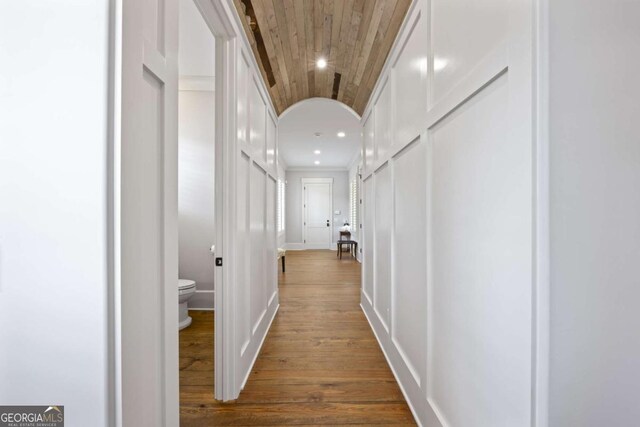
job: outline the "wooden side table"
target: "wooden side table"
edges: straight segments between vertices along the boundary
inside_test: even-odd
[[[282,271],[284,274],[285,270],[285,266],[286,250],[282,248],[278,248],[277,257],[277,259],[281,259],[282,267]]]
[[[337,242],[337,247],[338,251],[337,256],[342,260],[343,245],[348,245],[349,247],[349,253],[355,258],[356,258],[357,250],[357,245],[358,245],[357,241],[351,240],[344,240],[342,239]]]

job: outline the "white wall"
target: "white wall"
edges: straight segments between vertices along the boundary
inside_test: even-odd
[[[215,112],[215,93],[211,91],[179,91],[179,187],[178,191],[179,221],[179,277],[196,281],[196,294],[189,300],[189,308],[194,308],[214,309],[214,258],[208,249],[215,243],[214,236],[215,229],[214,214]]]
[[[418,0],[413,3],[362,118],[364,163],[363,184],[364,209],[362,305],[418,421],[425,426],[532,426],[533,325],[533,225],[532,86],[532,4],[515,7],[506,0],[492,1],[490,6],[470,0]]]
[[[637,124],[640,113],[640,87],[637,71],[640,67],[640,3],[619,0],[607,2],[569,0],[561,2],[549,1],[550,45],[550,95],[549,102],[551,221],[551,296],[550,425],[554,427],[575,426],[631,426],[640,424],[637,386],[640,382],[640,336],[637,331],[640,320],[640,156],[640,133]]]
[[[211,32],[195,4],[194,0],[178,0],[179,6],[179,46],[178,59],[180,79],[207,81],[213,84],[213,76],[215,68],[215,40]]]
[[[349,215],[349,190],[348,171],[325,171],[327,172],[308,170],[310,171],[286,171],[286,243],[289,248],[300,248],[303,243],[302,232],[302,210],[303,206],[302,195],[302,178],[333,178],[333,211],[340,210],[340,215],[333,215],[333,226],[334,230],[333,237],[333,242],[337,242],[339,238],[339,229],[343,226],[345,217],[348,221]]]
[[[0,178],[0,364],[0,400],[2,404],[38,405],[65,404],[67,426],[107,426],[113,421],[109,400],[108,335],[107,167],[108,163],[108,2],[103,0],[78,1],[64,0],[51,1],[26,0],[3,3],[0,15]]]

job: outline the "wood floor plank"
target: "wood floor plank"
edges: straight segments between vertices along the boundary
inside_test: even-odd
[[[273,380],[253,381],[246,386],[236,403],[240,404],[245,402],[260,403],[331,402],[331,403],[350,402],[397,402],[402,400],[402,395],[393,379],[388,380],[358,381],[350,380],[328,381],[311,384],[305,380],[271,379]],[[182,402],[183,405],[198,405],[203,404],[208,407],[214,407],[218,403],[211,400],[213,396],[210,387],[204,386],[193,386],[192,392],[186,395]]]
[[[279,274],[280,308],[244,389],[237,401],[224,403],[214,400],[213,312],[190,312],[194,324],[180,333],[180,374],[181,426],[258,425],[415,425],[412,415],[360,307],[360,264],[350,258],[337,260],[333,251],[287,252],[287,272]]]
[[[356,424],[376,425],[393,423],[410,425],[413,421],[411,414],[407,412],[405,403],[381,403],[377,402],[357,403],[328,403],[321,402],[315,403],[224,404],[213,407],[205,407],[184,405],[182,409],[181,425],[200,426],[237,425],[300,425],[317,424],[321,425]]]

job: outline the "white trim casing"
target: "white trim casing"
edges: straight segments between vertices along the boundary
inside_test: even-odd
[[[108,168],[108,179],[109,183],[108,194],[109,223],[107,227],[107,232],[110,246],[108,251],[109,277],[109,340],[110,347],[109,362],[109,397],[108,408],[111,415],[109,422],[116,427],[122,427],[122,368],[121,348],[122,335],[121,302],[122,294],[121,267],[120,263],[121,255],[121,168],[122,84],[122,37],[123,13],[122,0],[111,0],[110,5],[110,29],[111,33],[109,50],[110,56],[110,77],[109,81],[110,111],[110,122],[108,152],[109,157]]]
[[[534,218],[534,284],[532,308],[534,319],[532,323],[532,334],[534,338],[532,348],[532,427],[549,427],[549,409],[550,387],[549,383],[550,367],[550,287],[550,266],[551,262],[550,237],[550,169],[549,134],[549,0],[535,0],[535,5],[533,30],[534,50],[534,92],[533,101],[535,110],[534,129],[534,160],[535,164],[533,181],[535,189],[534,202],[535,213]]]
[[[121,34],[120,79],[115,87],[119,110],[115,111],[120,140],[115,141],[113,170],[115,222],[114,232],[115,299],[113,308],[116,326],[114,351],[116,384],[116,425],[144,425],[150,423],[167,427],[179,424],[178,385],[178,294],[176,284],[178,277],[177,139],[178,77],[177,63],[178,43],[178,2],[174,0],[137,5],[131,2],[118,3],[118,35]],[[157,29],[153,34],[143,32],[145,17],[151,14],[156,17]],[[151,297],[142,305],[142,295]]]
[[[216,349],[224,349],[216,352],[215,383],[216,398],[226,401],[236,399],[259,351],[272,319],[278,307],[277,274],[275,267],[271,270],[276,286],[274,294],[269,296],[266,311],[258,318],[258,324],[251,328],[251,345],[241,342],[239,323],[249,308],[239,291],[242,284],[239,272],[250,268],[245,255],[238,254],[245,236],[238,236],[238,210],[250,207],[240,206],[238,197],[239,169],[238,163],[243,156],[264,173],[265,185],[272,179],[277,183],[277,129],[278,119],[266,87],[260,74],[258,66],[232,0],[194,0],[216,38],[216,105],[222,105],[226,108],[216,108],[216,123],[221,123],[216,130],[216,253],[224,259],[223,266],[216,268],[216,318],[215,325]],[[275,128],[274,135],[268,136],[264,133],[265,138],[273,137],[274,153],[260,152],[238,136],[240,130],[243,138],[249,134],[248,129],[240,128],[238,104],[247,100],[239,100],[239,78],[246,79],[245,83],[254,86],[264,106],[264,123],[271,122]],[[240,76],[239,60],[248,65],[248,75]],[[274,227],[273,243],[276,251],[277,231]],[[277,193],[273,194],[275,210]],[[265,197],[265,209],[269,204]]]
[[[293,104],[286,109],[280,114],[279,119],[281,119],[293,110],[303,105],[314,104],[320,102],[324,103],[328,101],[337,103],[341,107],[351,114],[360,121],[361,117],[357,112],[347,105],[339,101],[328,98],[320,97],[313,97],[311,98],[303,99]]]

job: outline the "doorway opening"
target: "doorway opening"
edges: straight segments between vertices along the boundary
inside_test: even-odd
[[[216,118],[217,103],[216,38],[203,17],[194,0],[179,0],[178,111],[178,244],[179,260],[178,264],[179,284],[179,396],[181,421],[192,404],[215,398],[216,368],[215,322],[216,312],[216,270],[215,263],[217,234],[216,195],[216,136],[218,125]]]

